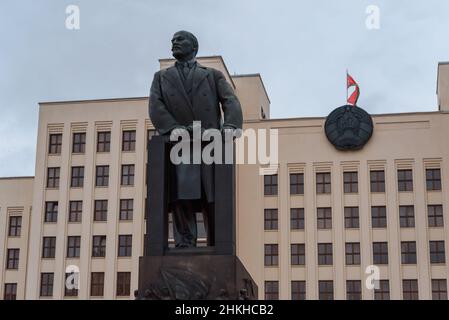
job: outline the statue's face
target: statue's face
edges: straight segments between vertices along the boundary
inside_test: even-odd
[[[172,51],[173,55],[176,59],[181,60],[186,59],[191,57],[193,58],[194,51],[195,49],[193,43],[190,38],[183,33],[181,32],[177,32],[179,33],[175,33],[172,39]]]

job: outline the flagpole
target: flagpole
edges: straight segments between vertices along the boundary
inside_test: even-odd
[[[345,84],[346,88],[346,105],[348,102],[348,87],[347,83],[348,79],[347,81],[348,77],[348,69],[346,69],[346,77],[345,82],[346,80],[346,86]]]

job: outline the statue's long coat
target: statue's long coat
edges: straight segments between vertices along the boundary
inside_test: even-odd
[[[212,68],[205,67],[197,63],[196,67],[192,71],[193,75],[187,91],[175,66],[159,71],[155,73],[150,93],[149,113],[152,123],[161,135],[170,134],[171,130],[179,126],[191,126],[194,121],[201,121],[202,129],[220,129],[224,126],[228,126],[241,129],[243,120],[241,106],[232,88],[220,71]],[[208,202],[214,202],[214,167],[210,165],[181,164],[176,166],[177,199],[201,199],[201,183],[204,189]],[[224,117],[224,122],[220,110],[220,104]]]

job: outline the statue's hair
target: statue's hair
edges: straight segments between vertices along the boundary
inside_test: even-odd
[[[181,30],[177,32],[174,34],[183,33],[193,44],[194,49],[195,47],[195,53],[194,55],[196,56],[198,52],[199,46],[197,38],[190,32],[183,30]]]

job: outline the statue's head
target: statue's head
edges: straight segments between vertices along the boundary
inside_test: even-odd
[[[174,57],[178,60],[186,61],[190,60],[195,57],[198,51],[198,42],[196,38],[192,33],[185,31],[177,31],[173,36],[172,41],[171,39],[172,45],[172,52]]]

